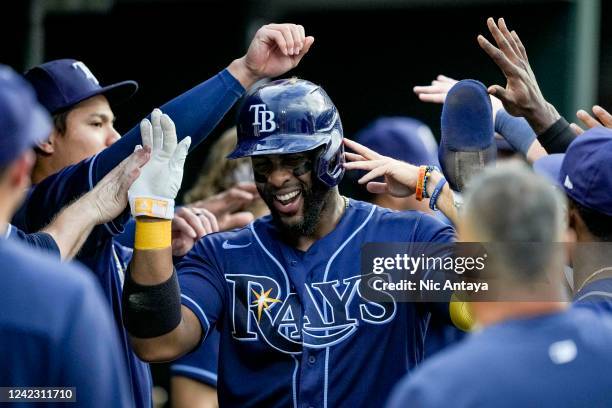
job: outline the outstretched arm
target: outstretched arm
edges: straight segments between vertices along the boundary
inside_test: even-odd
[[[49,225],[45,227],[42,231],[52,236],[60,251],[62,260],[67,260],[76,256],[86,239],[96,225],[110,221],[119,215],[127,205],[127,193],[129,188],[139,175],[141,167],[149,160],[150,148],[137,150],[103,178],[95,187],[95,188],[61,211]]]

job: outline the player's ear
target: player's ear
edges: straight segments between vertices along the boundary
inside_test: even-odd
[[[35,161],[34,155],[32,151],[27,150],[7,168],[6,179],[11,187],[21,190],[28,187],[30,184],[30,174]]]
[[[55,141],[58,136],[59,138],[59,134],[57,130],[58,129],[53,129],[53,130],[49,137],[46,141],[40,142],[37,145],[37,150],[45,154],[49,155],[54,153],[55,151]]]

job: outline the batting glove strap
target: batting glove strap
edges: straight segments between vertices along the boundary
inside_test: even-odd
[[[133,217],[142,216],[146,216],[155,218],[172,219],[174,218],[174,199],[171,199],[158,196],[140,196],[128,195],[131,211]]]

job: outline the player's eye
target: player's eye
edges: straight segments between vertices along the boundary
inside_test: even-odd
[[[95,127],[100,128],[104,125],[103,124],[101,121],[97,121],[95,122],[91,122],[90,125]]]

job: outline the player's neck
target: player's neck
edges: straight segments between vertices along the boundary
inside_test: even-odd
[[[32,170],[31,179],[33,184],[37,184],[39,183],[49,176],[58,172],[62,168],[56,168],[50,158],[43,157],[39,154],[37,156],[36,162]]]
[[[346,203],[343,197],[339,193],[337,187],[331,191],[327,202],[321,213],[319,220],[313,234],[306,236],[299,236],[296,243],[296,248],[302,251],[306,251],[318,240],[324,237],[335,229],[346,208]]]

